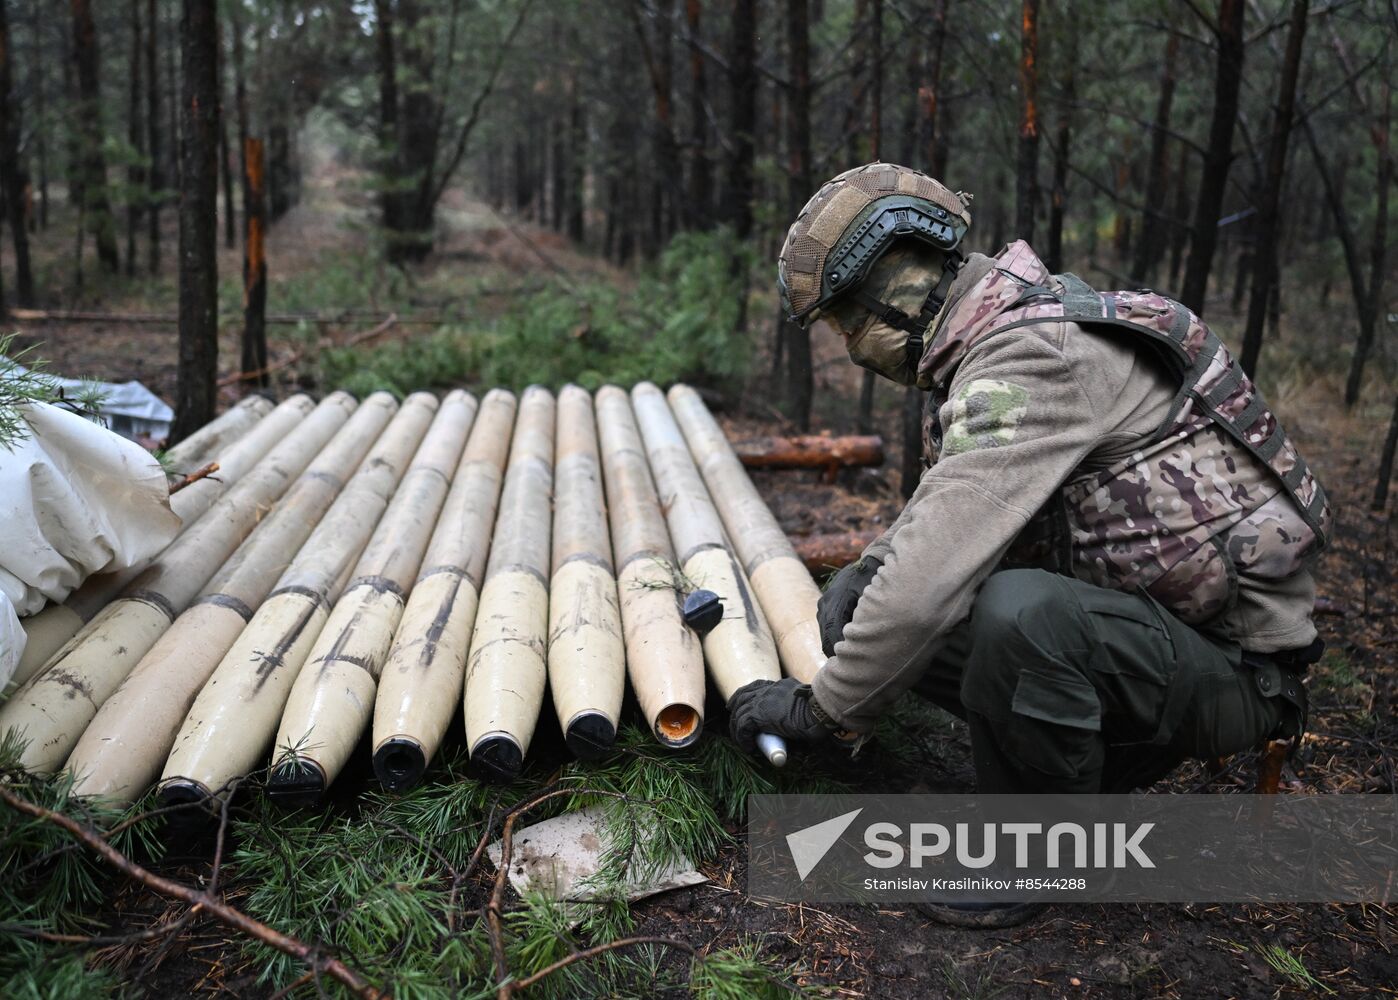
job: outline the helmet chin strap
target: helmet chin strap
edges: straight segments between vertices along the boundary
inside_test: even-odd
[[[928,293],[918,314],[913,317],[896,307],[877,298],[860,286],[850,292],[850,297],[886,324],[909,334],[908,355],[912,365],[916,366],[922,355],[924,334],[942,307],[963,260],[959,252],[954,250],[946,255],[939,281]]]

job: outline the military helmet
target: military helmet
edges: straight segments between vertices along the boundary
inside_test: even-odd
[[[783,307],[793,320],[804,325],[814,319],[814,311],[860,287],[875,263],[896,241],[915,238],[949,255],[955,251],[971,224],[968,195],[952,191],[925,173],[895,164],[875,162],[843,172],[822,186],[804,207],[789,230],[778,261],[778,281]]]

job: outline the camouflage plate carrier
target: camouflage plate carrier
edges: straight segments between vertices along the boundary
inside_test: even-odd
[[[936,419],[957,365],[973,345],[1003,330],[1071,322],[1093,331],[1118,333],[1155,349],[1180,384],[1169,413],[1155,434],[1130,456],[1107,469],[1071,476],[1056,498],[1025,527],[1006,564],[1047,567],[1117,591],[1143,588],[1184,622],[1202,625],[1230,608],[1236,600],[1238,576],[1280,580],[1295,575],[1327,541],[1330,511],[1325,492],[1257,390],[1216,335],[1185,306],[1151,290],[1098,293],[1073,274],[1051,275],[1026,243],[1016,241],[999,254],[992,270],[950,306],[934,330],[919,367],[919,385],[933,392],[925,423],[929,453],[935,461]]]

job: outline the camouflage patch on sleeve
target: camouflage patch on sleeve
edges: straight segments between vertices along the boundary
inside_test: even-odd
[[[978,379],[970,382],[960,389],[950,402],[951,412],[942,443],[942,456],[946,457],[979,449],[1001,447],[1012,442],[1027,411],[1028,395],[1024,389],[1012,383],[999,380]]]

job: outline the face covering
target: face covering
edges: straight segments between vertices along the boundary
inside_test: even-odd
[[[866,315],[864,321],[852,334],[846,335],[846,346],[850,359],[859,366],[905,386],[913,386],[916,382],[918,364],[923,350],[923,338],[893,326],[871,313]]]

